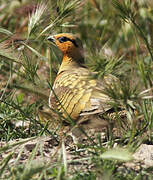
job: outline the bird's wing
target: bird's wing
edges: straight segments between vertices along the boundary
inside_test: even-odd
[[[50,102],[51,106],[56,106],[57,109],[67,117],[66,113],[68,113],[73,119],[77,119],[80,116],[105,112],[106,111],[111,107],[106,103],[110,100],[108,96],[103,93],[102,90],[104,89],[103,84],[96,80],[91,77],[89,71],[84,68],[80,68],[80,69],[70,71],[66,71],[58,75],[55,81],[54,86],[54,91],[56,95],[55,97],[54,93],[51,93]]]
[[[112,102],[112,100],[105,92],[104,94],[105,88],[105,87],[109,88],[107,87],[114,84],[113,83],[117,81],[118,79],[114,76],[110,74],[104,77],[104,78],[100,80],[96,80],[96,85],[92,90],[91,96],[88,102],[87,102],[85,107],[80,114],[80,116],[88,115],[92,114],[103,113],[111,109],[110,102]],[[93,72],[91,75],[92,76]]]

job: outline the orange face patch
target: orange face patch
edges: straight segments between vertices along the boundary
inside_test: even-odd
[[[75,44],[75,40],[74,37],[70,34],[66,33],[63,33],[59,34],[54,36],[54,37],[56,40],[56,44],[59,49],[63,52],[63,54],[73,53],[75,50],[76,52],[77,46],[76,42]],[[62,43],[61,38],[62,38],[66,37],[64,38],[66,38],[65,42],[63,41]]]
[[[59,49],[64,53],[62,54],[73,53],[71,52],[75,51],[76,47],[74,46],[72,42],[69,41],[61,43],[57,40],[56,39],[56,44]]]
[[[48,37],[48,40],[56,45],[57,47],[63,54],[64,55],[63,58],[62,62],[71,62],[73,59],[73,62],[76,62],[80,64],[82,63],[82,64],[84,63],[83,48],[81,41],[75,36],[71,34],[67,33],[63,33],[59,34],[51,36]]]

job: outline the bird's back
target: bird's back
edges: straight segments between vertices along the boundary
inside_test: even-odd
[[[61,33],[50,37],[47,39],[52,42],[63,54],[62,62],[53,86],[53,90],[50,95],[49,102],[50,107],[56,110],[62,114],[67,120],[68,115],[79,124],[87,124],[84,126],[88,128],[88,125],[91,125],[90,128],[101,127],[108,123],[103,119],[99,118],[99,114],[102,114],[110,109],[110,104],[109,106],[110,99],[104,92],[105,87],[106,83],[109,84],[112,78],[105,78],[100,81],[94,78],[93,74],[87,68],[83,67],[84,62],[83,49],[82,45],[78,39],[78,38],[71,34]]]
[[[70,115],[72,119],[76,119],[77,120],[80,116],[84,116],[96,114],[105,112],[110,108],[108,104],[109,100],[110,100],[108,96],[103,93],[104,88],[105,84],[104,82],[94,79],[92,74],[88,69],[80,67],[81,68],[73,68],[70,70],[64,71],[57,75],[53,88],[54,93],[52,92],[51,91],[50,100],[50,106],[59,110],[66,118],[68,113]]]

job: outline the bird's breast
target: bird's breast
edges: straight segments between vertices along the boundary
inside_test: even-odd
[[[53,88],[54,93],[52,92],[51,91],[50,98],[50,106],[59,110],[66,118],[67,114],[69,114],[73,119],[77,119],[82,111],[85,109],[87,102],[88,104],[91,97],[93,89],[96,85],[96,81],[91,79],[88,77],[88,73],[84,73],[72,72],[74,73],[67,71],[69,72],[64,72],[59,74],[56,78]]]

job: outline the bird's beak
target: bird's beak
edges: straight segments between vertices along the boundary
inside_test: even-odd
[[[54,36],[50,36],[46,39],[49,41],[53,43],[57,42],[56,41],[55,37]]]

